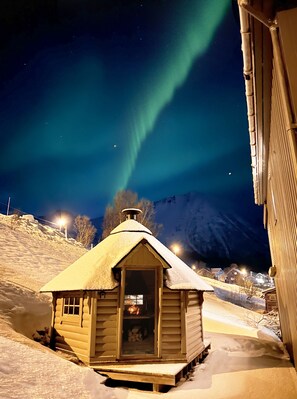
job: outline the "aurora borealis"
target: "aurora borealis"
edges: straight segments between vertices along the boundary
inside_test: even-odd
[[[130,150],[125,165],[124,177],[120,179],[120,188],[126,188],[130,177],[133,172],[141,146],[147,135],[152,131],[159,116],[165,106],[171,102],[177,89],[184,83],[193,64],[199,55],[203,54],[210,44],[216,29],[223,17],[226,10],[226,6],[228,2],[225,0],[218,3],[217,1],[202,2],[194,1],[191,6],[186,9],[180,10],[179,17],[175,29],[169,41],[170,44],[155,62],[145,83],[144,94],[141,90],[136,101],[137,106],[135,112],[134,122],[131,131]]]
[[[133,0],[124,5],[122,1],[62,0],[41,2],[29,0],[12,5],[9,1],[1,2],[1,45],[0,88],[0,121],[1,143],[0,178],[0,201],[3,205],[11,197],[13,206],[26,212],[43,214],[58,208],[91,215],[100,215],[118,189],[129,188],[152,200],[157,200],[169,195],[197,191],[219,195],[230,190],[251,189],[250,161],[238,23],[229,1],[201,0],[186,1],[182,0]]]

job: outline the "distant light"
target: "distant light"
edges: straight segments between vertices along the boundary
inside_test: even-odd
[[[232,172],[229,172],[228,174],[229,176],[232,175]]]
[[[67,223],[66,219],[63,217],[61,217],[57,219],[56,223],[59,227],[60,229],[66,225]]]
[[[116,148],[117,148],[117,144],[114,144],[113,147]]]
[[[181,246],[178,244],[173,244],[171,247],[171,248],[175,255],[179,254],[181,251]]]
[[[257,277],[256,280],[258,284],[264,284],[264,278],[262,277]]]
[[[191,266],[192,270],[196,270],[196,265],[194,264]]]
[[[64,228],[64,232],[66,240],[68,238],[67,227],[68,222],[69,224],[70,219],[64,216],[60,216],[62,217],[57,218],[55,223],[59,226],[60,231],[62,231],[62,228]]]
[[[243,268],[240,270],[243,275],[246,276],[247,276],[247,270],[244,268]]]

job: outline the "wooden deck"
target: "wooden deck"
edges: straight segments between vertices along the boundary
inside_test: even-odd
[[[123,381],[130,381],[140,383],[151,383],[154,391],[159,392],[161,386],[175,386],[180,379],[182,378],[207,354],[210,347],[210,342],[205,343],[205,348],[203,352],[189,363],[164,363],[160,362],[158,363],[136,364],[127,363],[115,364],[99,364],[92,366],[95,371],[114,380]]]

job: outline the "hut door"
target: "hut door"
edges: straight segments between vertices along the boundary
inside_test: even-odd
[[[155,331],[157,331],[156,324],[156,275],[156,270],[126,270],[124,301],[122,337],[122,356],[136,355],[155,355],[156,342]]]

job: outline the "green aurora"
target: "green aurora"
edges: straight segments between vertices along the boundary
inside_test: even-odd
[[[124,158],[124,166],[121,174],[119,174],[113,194],[119,190],[127,188],[130,178],[134,170],[141,147],[147,137],[152,131],[163,109],[170,103],[179,87],[185,82],[193,64],[199,56],[203,55],[211,43],[217,28],[223,19],[227,10],[228,0],[210,0],[201,2],[197,1],[191,3],[191,7],[183,7],[179,14],[179,21],[176,21],[175,29],[168,40],[170,44],[166,43],[164,51],[157,61],[152,65],[144,83],[143,88],[131,106],[133,110],[129,148]]]

